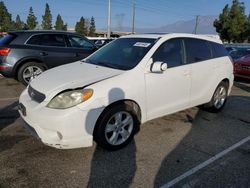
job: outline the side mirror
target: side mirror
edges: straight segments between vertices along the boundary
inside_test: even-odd
[[[155,62],[152,64],[151,65],[150,71],[153,73],[162,73],[162,72],[167,70],[167,63],[156,61],[158,62]]]

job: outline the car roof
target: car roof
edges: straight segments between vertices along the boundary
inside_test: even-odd
[[[200,35],[196,34],[182,33],[148,33],[144,34],[133,34],[120,37],[123,38],[149,38],[153,39],[166,38],[176,38],[180,37],[187,38],[193,38],[207,40],[213,42],[219,43],[222,44],[222,42],[218,36],[216,35]]]
[[[64,33],[68,34],[67,33],[71,34],[75,34],[77,33],[64,31],[58,30],[12,30],[8,32],[11,33],[30,33],[34,34],[39,33],[62,33],[66,34]]]
[[[85,36],[78,33],[72,32],[63,31],[57,30],[14,30],[7,33],[19,36],[15,38],[16,39],[12,41],[12,44],[24,44],[32,35],[43,34],[59,34],[70,35],[82,37],[86,38],[88,40]],[[94,45],[93,42],[91,42],[90,40],[88,41]]]

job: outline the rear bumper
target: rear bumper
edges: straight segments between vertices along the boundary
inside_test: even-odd
[[[13,74],[14,71],[13,69],[14,69],[12,65],[11,67],[11,65],[0,62],[0,74],[1,74],[5,77],[13,77],[14,76],[14,72]]]

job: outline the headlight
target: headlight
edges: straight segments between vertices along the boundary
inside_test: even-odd
[[[47,106],[47,107],[57,109],[64,109],[72,107],[77,105],[89,99],[93,94],[93,90],[91,89],[78,89],[80,90],[76,90],[68,91],[64,92],[58,95],[51,100]]]

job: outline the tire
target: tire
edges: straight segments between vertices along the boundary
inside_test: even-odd
[[[42,73],[42,72],[46,70],[45,69],[42,65],[41,63],[33,62],[28,62],[24,64],[18,69],[17,77],[18,81],[22,83],[26,86],[29,84],[30,80],[36,77]]]
[[[228,84],[226,82],[222,81],[216,88],[211,100],[210,101],[210,102],[204,105],[203,104],[203,109],[205,109],[207,111],[214,113],[220,112],[224,107],[226,103],[228,95]]]
[[[106,109],[101,115],[98,120],[94,131],[94,139],[99,146],[107,150],[113,151],[118,150],[124,147],[128,144],[130,143],[134,136],[137,131],[139,131],[139,122],[138,116],[136,112],[133,107],[124,103],[121,103]]]

